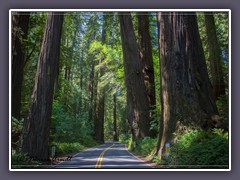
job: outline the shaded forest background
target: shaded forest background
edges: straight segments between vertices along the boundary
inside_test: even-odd
[[[178,12],[167,13],[143,12],[122,13],[112,12],[67,12],[63,13],[31,12],[17,12],[12,15],[12,141],[13,159],[19,155],[35,157],[45,160],[49,158],[51,145],[56,144],[58,155],[76,152],[87,147],[95,146],[107,140],[119,141],[127,144],[129,149],[162,165],[169,163],[174,167],[194,167],[198,165],[203,165],[209,167],[228,167],[228,112],[229,34],[229,21],[227,12],[182,13]],[[165,154],[165,143],[171,143],[171,154],[170,161]]]

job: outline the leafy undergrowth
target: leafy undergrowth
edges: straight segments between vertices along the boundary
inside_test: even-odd
[[[156,151],[157,144],[158,140],[158,138],[154,138],[146,137],[142,139],[137,139],[136,142],[133,142],[132,140],[132,136],[130,135],[124,134],[119,136],[119,141],[127,145],[129,150],[130,150],[144,157],[148,157],[153,155]]]
[[[40,167],[43,163],[33,159],[34,158],[31,158],[26,154],[21,153],[14,151],[12,153],[12,159],[11,157],[12,163],[11,162],[12,168],[36,168]]]
[[[132,136],[128,134],[120,134],[119,137],[119,142],[120,142],[127,145],[128,149],[133,149],[131,148],[132,144]]]
[[[41,161],[37,159],[32,158],[25,154],[19,152],[13,151],[12,154],[12,167],[15,168],[47,168],[51,166],[47,166],[52,164],[51,158]],[[62,142],[53,142],[52,145],[54,144],[56,148],[55,156],[56,158],[60,158],[62,156],[68,156],[71,154],[76,153],[86,148],[95,146],[98,144],[94,141],[90,142],[86,145],[85,146],[79,143],[75,142],[70,143]],[[49,147],[49,152],[51,152],[51,150]]]
[[[174,145],[172,145],[171,150],[170,165],[174,166],[177,168],[228,168],[229,155],[228,148],[229,150],[228,139],[228,132],[225,132],[221,129],[214,129],[209,131],[197,130],[191,130],[190,132],[179,135],[176,137]]]
[[[158,140],[158,138],[143,137],[145,138],[136,140],[135,146],[132,147],[132,150],[137,153],[144,157],[148,157],[153,155],[156,151],[157,144]]]
[[[178,134],[175,138],[174,143],[171,144],[170,155],[171,153],[169,160],[164,154],[161,160],[158,159],[158,156],[154,155],[155,154],[158,140],[158,138],[154,138],[146,137],[141,140],[139,138],[134,144],[130,135],[124,135],[120,136],[120,142],[127,144],[129,149],[138,154],[144,157],[152,156],[152,162],[158,163],[160,167],[165,168],[165,167],[170,168],[215,168],[213,169],[222,168],[228,168],[229,162],[229,153],[228,132],[226,132],[222,129],[214,129],[206,131],[202,130],[191,130],[182,134]]]
[[[56,142],[54,143],[53,143],[56,147],[56,156],[58,156],[72,153],[80,151],[86,148],[88,148],[79,143],[74,142],[76,143],[74,143]]]

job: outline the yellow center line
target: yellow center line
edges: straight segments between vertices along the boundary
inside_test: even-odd
[[[101,166],[101,164],[103,160],[104,153],[112,147],[114,146],[114,144],[104,149],[104,151],[102,152],[98,158],[97,163],[96,162],[95,168],[100,168]]]

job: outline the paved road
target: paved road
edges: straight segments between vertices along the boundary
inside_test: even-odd
[[[106,142],[105,144],[92,148],[86,150],[78,153],[72,157],[70,161],[65,161],[53,167],[56,168],[85,168],[89,169],[96,168],[103,168],[108,169],[113,168],[122,169],[129,168],[127,169],[148,168],[152,168],[152,167],[143,161],[139,159],[129,152],[125,146],[125,145],[118,142]]]

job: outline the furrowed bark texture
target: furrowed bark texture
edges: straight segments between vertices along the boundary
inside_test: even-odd
[[[145,89],[144,79],[142,71],[142,66],[139,57],[138,49],[132,23],[131,16],[130,14],[124,15],[119,14],[121,34],[123,53],[124,60],[125,82],[127,90],[127,113],[128,121],[131,126],[132,133],[133,135],[133,139],[138,138],[142,138],[150,135],[149,128],[149,110],[150,110],[148,101],[147,96],[146,87]]]
[[[45,31],[38,63],[37,71],[35,79],[35,84],[32,96],[32,101],[30,107],[30,111],[28,117],[25,119],[23,132],[22,151],[39,160],[45,160],[49,157],[48,153],[49,149],[48,144],[49,140],[50,126],[51,122],[50,120],[52,111],[52,107],[54,87],[55,82],[59,66],[59,58],[60,46],[61,32],[63,20],[63,15],[59,15],[59,12],[49,12],[46,23]]]
[[[174,12],[172,13],[167,12],[165,13],[158,13],[159,40],[159,44],[161,79],[161,83],[163,116],[160,123],[161,125],[158,152],[159,156],[161,156],[164,150],[166,142],[173,142],[173,133],[176,132],[183,131],[185,127],[191,127],[201,129],[207,129],[211,127],[212,119],[214,115],[218,114],[213,95],[212,87],[209,79],[205,60],[202,45],[201,43],[195,14],[189,13]]]
[[[155,86],[154,70],[153,66],[152,49],[149,28],[149,14],[146,12],[139,12],[138,15],[138,31],[140,50],[140,57],[142,64],[142,69],[144,77],[144,82],[146,87],[148,100],[150,108],[149,117],[152,118],[156,103]],[[157,132],[152,132],[151,130],[151,136],[156,136]]]

